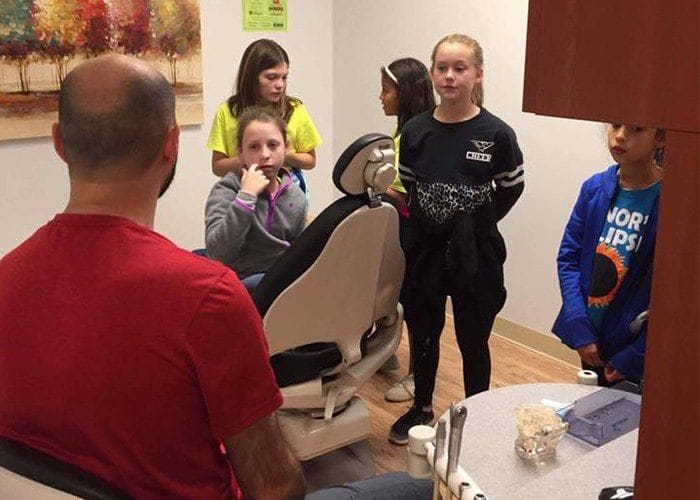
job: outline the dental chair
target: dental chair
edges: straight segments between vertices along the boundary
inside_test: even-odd
[[[368,134],[358,139],[345,150],[336,163],[333,173],[333,183],[345,195],[320,213],[271,268],[251,295],[263,319],[271,356],[271,362],[284,396],[284,403],[277,416],[285,438],[298,459],[305,461],[369,437],[371,430],[368,408],[355,393],[398,348],[402,331],[402,310],[398,300],[404,272],[404,258],[399,242],[397,210],[380,198],[395,177],[393,139],[382,134]]]

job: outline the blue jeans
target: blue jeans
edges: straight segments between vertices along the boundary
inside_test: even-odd
[[[430,500],[432,496],[433,482],[427,479],[414,479],[404,472],[393,472],[340,486],[334,486],[306,495],[305,500]]]
[[[244,286],[248,292],[250,292],[255,289],[265,275],[265,273],[257,273],[259,274],[254,274],[246,277],[246,278],[241,279],[241,282]]]

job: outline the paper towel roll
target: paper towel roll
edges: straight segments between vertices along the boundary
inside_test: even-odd
[[[426,455],[425,443],[433,441],[435,438],[436,431],[433,427],[425,425],[418,425],[410,428],[408,432],[409,443],[408,444],[410,450],[417,455]]]
[[[577,383],[583,385],[598,385],[598,377],[596,373],[590,370],[579,370],[577,374]]]
[[[412,478],[419,479],[429,479],[432,475],[432,470],[425,455],[418,455],[414,453],[407,447],[407,457],[408,473]]]

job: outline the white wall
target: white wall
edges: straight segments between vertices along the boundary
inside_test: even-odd
[[[525,157],[526,177],[525,193],[512,212],[500,226],[507,242],[509,255],[506,267],[506,276],[509,298],[502,314],[504,318],[542,332],[548,332],[560,303],[555,270],[555,259],[562,231],[582,181],[609,163],[600,125],[586,122],[541,117],[521,112],[528,0],[354,0],[334,2],[333,132],[335,156],[357,136],[370,131],[390,133],[396,121],[384,117],[378,99],[380,82],[379,67],[401,57],[410,56],[418,58],[428,65],[433,46],[442,36],[454,32],[468,33],[479,41],[485,53],[485,104],[488,109],[508,122],[515,130]]]
[[[281,43],[289,53],[291,62],[289,92],[304,101],[324,140],[317,152],[317,167],[306,175],[311,191],[312,210],[317,212],[331,202],[334,196],[330,181],[333,163],[332,158],[331,88],[332,76],[332,3],[322,0],[304,0],[300,2],[289,1],[288,32],[246,32],[242,31],[241,4],[239,0],[201,0],[205,122],[203,126],[184,127],[181,136],[177,176],[169,191],[159,205],[155,228],[185,248],[203,247],[203,214],[205,198],[216,179],[210,168],[210,154],[205,145],[214,112],[219,103],[228,97],[232,90],[240,56],[248,43],[259,38],[272,38]],[[0,142],[0,256],[13,248],[65,206],[68,195],[68,181],[66,168],[55,155],[49,138]]]
[[[331,67],[332,59],[332,3],[322,0],[289,1],[288,30],[284,32],[247,32],[242,30],[241,0],[200,0],[202,11],[202,33],[205,121],[201,129],[186,130],[182,139],[178,174],[171,190],[159,206],[156,228],[184,247],[191,248],[203,246],[204,221],[204,204],[209,191],[216,178],[211,172],[210,163],[211,153],[205,147],[214,113],[219,104],[231,95],[241,55],[249,43],[260,38],[270,38],[280,43],[290,56],[290,71],[288,93],[303,100],[323,139],[323,143],[317,150],[317,167],[305,174],[311,193],[311,211],[318,212],[334,199],[331,179],[332,165]]]
[[[205,124],[201,127],[188,127],[183,130],[177,180],[160,205],[155,228],[188,249],[203,245],[203,204],[214,178],[209,169],[210,154],[204,147],[215,107],[230,94],[239,58],[247,43],[262,36],[276,39],[288,50],[291,60],[289,91],[306,102],[325,142],[318,150],[318,166],[307,175],[311,190],[312,212],[321,211],[337,194],[330,182],[332,167],[341,150],[361,134],[374,131],[389,133],[396,122],[383,116],[379,102],[379,67],[399,57],[414,56],[428,64],[434,43],[448,32],[466,32],[480,41],[485,53],[486,107],[509,123],[516,131],[525,156],[526,189],[522,199],[501,226],[510,250],[506,272],[509,299],[501,316],[539,331],[548,332],[559,303],[555,269],[555,257],[563,227],[582,180],[609,163],[599,124],[541,117],[521,112],[522,86],[527,16],[527,0],[356,0],[348,1],[306,0],[289,2],[289,30],[284,33],[242,32],[239,0],[202,0]],[[0,256],[8,251],[64,206],[67,198],[67,174],[56,158],[47,139],[0,143]]]

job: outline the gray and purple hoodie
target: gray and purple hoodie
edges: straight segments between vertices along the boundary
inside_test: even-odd
[[[205,239],[207,251],[211,257],[230,267],[242,278],[267,271],[278,257],[290,246],[292,240],[298,236],[305,227],[308,205],[306,196],[300,188],[293,183],[288,172],[280,169],[281,186],[271,198],[266,190],[256,197],[244,192],[240,192],[240,179],[237,173],[229,173],[218,181],[213,187],[206,202],[205,215]]]

